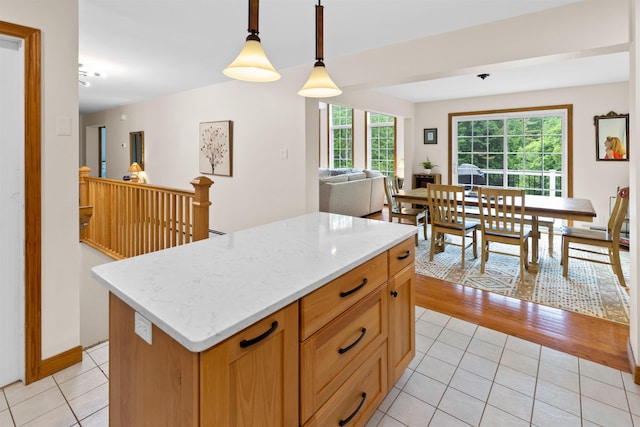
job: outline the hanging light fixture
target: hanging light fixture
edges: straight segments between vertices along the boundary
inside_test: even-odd
[[[223,72],[226,76],[239,80],[257,82],[268,82],[280,79],[280,75],[267,58],[260,42],[258,27],[258,21],[259,0],[249,0],[249,34],[246,39],[245,45],[239,54],[235,59]]]
[[[316,60],[311,74],[308,80],[303,87],[299,90],[298,94],[305,97],[322,98],[337,96],[343,93],[332,80],[327,71],[323,59],[323,7],[318,0],[318,4],[315,6],[316,18]]]

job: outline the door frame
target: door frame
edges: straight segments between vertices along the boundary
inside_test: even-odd
[[[41,200],[41,41],[41,30],[6,22],[0,20],[0,34],[22,39],[24,51],[24,131],[25,171],[24,195],[25,245],[25,288],[24,292],[25,316],[25,370],[24,381],[28,384],[82,360],[82,350],[79,346],[42,361],[42,288],[42,272],[41,261],[42,257]]]

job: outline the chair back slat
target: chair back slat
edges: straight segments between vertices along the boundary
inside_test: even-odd
[[[384,176],[384,184],[387,201],[388,205],[392,212],[399,213],[399,206],[397,200],[393,196],[398,192],[397,188],[394,184],[394,180],[390,179],[391,178]]]
[[[618,192],[615,204],[610,217],[608,225],[608,231],[611,235],[614,242],[618,242],[620,238],[621,229],[626,219],[629,200],[629,187],[623,187]]]
[[[454,226],[464,226],[465,220],[465,195],[463,186],[438,184],[428,184],[427,189],[429,204],[430,216],[432,224],[436,224],[453,227]]]
[[[507,235],[522,237],[524,232],[525,206],[525,193],[523,189],[506,189],[500,188],[480,187],[478,196],[481,225],[485,231]]]

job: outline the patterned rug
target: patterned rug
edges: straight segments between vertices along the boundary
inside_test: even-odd
[[[519,281],[519,257],[491,253],[485,265],[485,274],[480,274],[480,240],[478,244],[478,258],[474,260],[472,248],[468,248],[465,253],[465,270],[461,269],[461,247],[447,245],[444,252],[435,254],[433,262],[429,262],[430,240],[425,241],[420,232],[419,245],[416,252],[416,273],[520,299],[613,321],[625,324],[629,324],[629,297],[626,291],[619,285],[611,266],[574,259],[570,260],[568,278],[562,276],[560,236],[555,236],[553,253],[549,253],[547,235],[543,234],[540,240],[540,255],[538,273],[525,272],[525,280],[523,284]],[[628,282],[629,274],[629,254],[624,250],[620,255],[624,275]],[[518,247],[510,245],[492,244],[492,248],[511,253],[517,254]],[[598,259],[609,259],[606,254]],[[458,239],[455,235],[446,239]]]

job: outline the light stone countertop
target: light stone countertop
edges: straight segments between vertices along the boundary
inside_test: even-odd
[[[318,212],[219,236],[181,246],[94,267],[91,274],[111,292],[190,351],[199,352],[207,349],[306,295],[339,276],[417,233],[415,227],[382,221]]]

